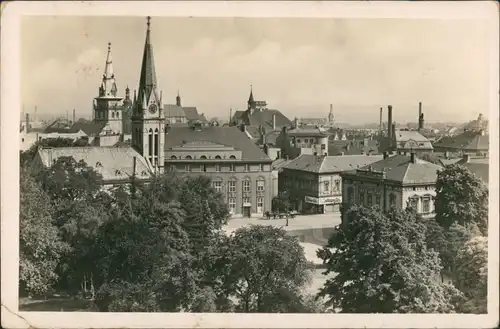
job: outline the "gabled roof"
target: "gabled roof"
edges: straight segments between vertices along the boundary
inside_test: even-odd
[[[395,155],[363,167],[362,170],[367,170],[384,171],[386,179],[392,181],[404,184],[434,184],[437,179],[437,172],[444,167],[416,158],[415,164],[411,162],[411,156],[401,155]]]
[[[250,139],[236,127],[221,127],[207,126],[199,130],[194,130],[189,127],[171,126],[165,139],[165,151],[191,142],[202,141],[212,142],[218,144],[231,146],[242,151],[242,160],[247,160],[252,161],[256,160],[271,161],[271,159]]]
[[[102,131],[106,124],[105,122],[96,123],[92,122],[84,121],[77,121],[71,126],[70,131],[71,133],[75,133],[81,130],[86,134],[89,136],[95,136],[99,135]]]
[[[133,176],[134,160],[136,156],[136,171],[135,173],[137,178],[149,178],[152,174],[145,159],[130,146],[124,146],[122,147],[71,147],[49,148],[40,148],[38,154],[45,166],[50,166],[56,158],[72,156],[77,161],[84,160],[90,166],[102,175],[105,181],[114,180],[128,180]]]
[[[395,133],[395,138],[397,142],[402,142],[412,140],[416,142],[429,142],[429,140],[417,131],[413,131],[397,130]]]
[[[185,112],[182,107],[178,106],[175,104],[164,104],[165,117],[184,117],[186,116]]]
[[[352,170],[369,164],[382,159],[382,156],[358,155],[336,156],[316,156],[308,154],[303,154],[293,160],[285,166],[286,169],[290,169],[315,173],[332,173]]]
[[[236,111],[233,117],[232,122],[243,121],[244,124],[252,126],[262,126],[267,129],[272,129],[273,115],[275,115],[275,122],[276,128],[280,128],[284,126],[291,126],[292,122],[278,110],[272,109],[264,109],[260,110],[253,110],[252,115],[248,110],[242,111]]]
[[[445,136],[434,143],[434,147],[442,148],[446,148],[460,150],[483,151],[487,151],[489,148],[489,135],[487,134],[482,135],[481,132],[471,131],[466,131],[461,134],[454,136]]]
[[[195,107],[183,107],[184,113],[188,120],[199,120],[204,122],[206,123],[209,121],[205,118],[204,114],[199,114],[197,108]]]

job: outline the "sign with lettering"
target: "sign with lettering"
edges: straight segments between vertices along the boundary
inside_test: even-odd
[[[321,205],[330,204],[340,204],[342,201],[340,197],[328,197],[318,198],[307,196],[305,196],[305,202],[313,204]]]

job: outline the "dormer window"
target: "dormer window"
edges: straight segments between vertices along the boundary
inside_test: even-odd
[[[101,162],[97,162],[96,165],[96,167],[102,167],[102,163]]]
[[[118,168],[115,172],[115,175],[119,176],[120,174],[121,176],[121,172]]]
[[[147,175],[146,171],[142,171],[141,174],[141,176],[147,176]]]

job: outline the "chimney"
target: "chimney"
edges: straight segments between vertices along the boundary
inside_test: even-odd
[[[411,163],[415,164],[416,162],[416,155],[415,151],[412,151],[410,155],[410,159]]]
[[[396,135],[396,124],[394,121],[391,125],[391,143],[393,147],[396,147],[396,137],[395,139]]]
[[[230,108],[229,117],[229,124],[231,125],[232,124],[231,119],[232,121],[232,108]]]
[[[383,153],[383,159],[387,159],[388,157],[388,152],[386,151],[384,152]]]
[[[276,114],[273,114],[272,117],[272,129],[275,130],[276,128]]]
[[[37,106],[35,106],[34,113],[34,122],[37,122]]]
[[[392,135],[393,131],[392,126],[392,105],[388,105],[388,136],[389,140],[391,140],[393,136]]]
[[[419,110],[418,125],[418,129],[419,131],[424,128],[424,115],[422,111],[422,102],[419,102]]]
[[[383,119],[383,107],[380,107],[380,112],[379,127],[380,132],[382,132],[383,128],[383,121],[382,123]]]
[[[30,122],[29,113],[26,113],[25,118],[25,132],[28,133],[30,129]]]
[[[240,127],[241,132],[246,132],[246,125],[245,124],[241,124]]]
[[[73,123],[77,122],[76,121],[76,112],[74,108],[73,110]]]
[[[463,160],[466,164],[467,163],[470,161],[470,155],[468,154],[463,154]]]

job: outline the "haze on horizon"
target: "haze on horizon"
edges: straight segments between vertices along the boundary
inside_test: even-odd
[[[184,106],[195,106],[208,117],[229,118],[229,109],[245,109],[251,84],[256,100],[266,100],[270,108],[278,109],[291,119],[295,117],[326,117],[332,102],[336,121],[353,124],[379,122],[379,107],[384,107],[384,122],[388,103],[393,105],[395,122],[417,122],[418,102],[422,101],[426,122],[452,121],[465,122],[476,118],[480,112],[488,118],[490,66],[490,39],[485,21],[475,20],[268,18],[206,18],[152,17],[152,39],[157,78],[164,102],[174,104],[178,89]],[[66,115],[66,111],[76,109],[77,117],[91,117],[92,99],[96,97],[105,63],[108,42],[112,43],[113,65],[120,96],[124,96],[127,85],[133,91],[138,84],[146,27],[146,17],[103,17],[25,16],[21,26],[21,95],[24,111],[32,113],[36,104],[39,114]]]

